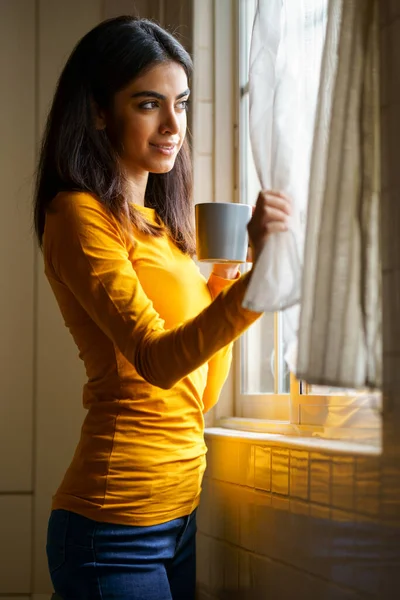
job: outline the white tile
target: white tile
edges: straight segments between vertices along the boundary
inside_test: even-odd
[[[290,503],[288,498],[284,498],[272,495],[271,504],[273,510],[270,537],[270,557],[282,561],[292,564],[295,558],[295,547],[296,537],[298,533],[298,529],[292,525],[294,525],[290,512]]]
[[[267,597],[274,598],[270,591],[272,583],[271,578],[271,562],[269,559],[255,555],[250,555],[250,570],[251,592],[248,597],[254,600],[265,600],[266,596],[266,589],[268,593]]]
[[[330,578],[332,535],[332,527],[330,517],[330,509],[322,506],[314,505],[310,505],[310,517],[309,538],[307,541],[307,555],[308,561],[307,570],[310,572],[328,579]]]
[[[328,582],[322,581],[304,572],[294,569],[289,566],[275,561],[262,559],[255,556],[251,557],[252,579],[254,586],[254,598],[265,600],[267,598],[283,600],[290,600],[294,598],[316,600],[327,599],[326,591],[328,587]]]
[[[205,48],[212,49],[213,45],[213,29],[214,17],[213,4],[212,0],[194,0],[194,33],[196,48]]]
[[[214,479],[213,483],[212,498],[211,521],[211,528],[212,536],[219,539],[227,541],[233,544],[239,544],[239,501],[238,496],[240,492],[240,488]]]
[[[255,446],[254,463],[254,485],[256,489],[264,490],[269,492],[271,489],[271,449],[265,446]]]
[[[381,475],[381,486],[380,491],[382,496],[381,499],[381,515],[388,521],[399,522],[400,490],[400,463],[398,455],[389,456],[389,454],[383,457]],[[393,420],[393,415],[390,416]]]
[[[272,545],[273,543],[271,533],[273,531],[274,523],[274,510],[271,505],[271,495],[265,492],[254,492],[255,534],[255,552],[260,555],[268,557],[272,555]]]
[[[195,155],[194,166],[194,199],[195,203],[204,202],[211,202],[214,200],[213,185],[213,161],[211,156]]]
[[[355,538],[356,522],[355,515],[344,511],[331,510],[331,532],[332,538],[330,564],[331,581],[335,584],[341,585],[354,589],[355,583],[354,565],[359,563],[358,549],[356,547]]]
[[[355,507],[357,513],[374,516],[378,516],[380,509],[380,477],[381,471],[379,458],[371,457],[358,457],[356,461],[355,488]]]
[[[212,480],[212,504],[210,518],[211,525],[210,527],[212,536],[221,540],[223,540],[225,535],[225,513],[226,495],[223,482],[215,480]]]
[[[355,458],[338,456],[340,457],[334,457],[332,463],[332,506],[347,510],[352,511],[354,507],[355,468]]]
[[[209,548],[210,552],[209,556],[210,564],[210,585],[211,589],[216,595],[223,590],[224,582],[224,543],[218,540],[210,538],[210,546]]]
[[[213,478],[226,482],[240,484],[239,461],[239,453],[240,443],[237,441],[232,441],[224,440],[220,441],[214,440],[212,454],[212,460],[213,464],[212,468]]]
[[[197,582],[209,588],[210,584],[210,550],[211,538],[198,532],[196,536],[196,572]]]
[[[255,516],[255,498],[256,494],[250,489],[243,488],[240,492],[239,501],[239,543],[240,547],[246,550],[255,551],[256,514]]]
[[[309,453],[305,451],[300,451],[290,450],[290,496],[300,498],[306,500],[308,499],[309,467]]]
[[[288,495],[289,491],[289,451],[284,449],[278,449],[274,448],[272,451],[271,478],[272,486],[272,492],[277,494]]]
[[[288,518],[288,523],[290,523],[292,541],[291,564],[301,570],[306,570],[308,566],[312,547],[310,542],[311,536],[310,506],[308,503],[298,500],[290,500],[290,514]]]
[[[254,489],[255,481],[255,446],[252,444],[244,443],[240,443],[239,448],[239,473],[240,481],[241,485],[247,486]]]
[[[331,461],[329,456],[317,453],[310,453],[310,501],[322,504],[329,505],[331,497]]]
[[[237,486],[227,486],[227,494],[225,504],[224,527],[225,525],[224,538],[227,542],[235,545],[239,545],[239,532],[240,528],[239,523],[239,498],[240,488]]]
[[[0,499],[0,530],[1,534],[0,555],[0,593],[7,594],[29,594],[31,578],[31,541],[32,497],[27,495],[2,495]]]
[[[195,103],[195,129],[193,137],[193,147],[198,154],[212,155],[214,147],[214,139],[213,104],[210,102],[199,101]]]
[[[213,66],[213,52],[209,49],[200,48],[197,52],[197,56],[195,56],[194,65],[194,89],[195,99],[202,101],[213,101],[214,92],[213,91],[213,75],[214,71]]]
[[[239,588],[243,594],[251,589],[251,569],[250,560],[251,554],[243,550],[239,550]]]
[[[380,523],[370,518],[360,515],[356,515],[355,538],[355,545],[357,560],[354,566],[354,577],[355,581],[354,586],[359,592],[370,594],[377,594],[379,590],[382,573],[387,565],[387,561],[382,560],[384,553],[384,541],[383,528]],[[383,577],[388,577],[386,572]]]
[[[239,552],[238,548],[227,544],[224,548],[224,562],[223,566],[224,576],[224,595],[225,593],[229,599],[232,593],[236,593],[239,589]]]

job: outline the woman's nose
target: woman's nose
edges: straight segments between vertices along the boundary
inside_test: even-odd
[[[165,115],[160,126],[160,132],[164,134],[169,133],[174,134],[179,133],[180,127],[178,116],[174,110],[169,110]]]

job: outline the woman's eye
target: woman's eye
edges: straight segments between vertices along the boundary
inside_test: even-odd
[[[157,101],[147,101],[145,102],[144,102],[139,105],[141,109],[147,110],[151,110],[159,107],[159,102]],[[187,110],[189,105],[189,100],[187,99],[182,101],[180,101],[175,107],[179,110]]]
[[[187,110],[189,106],[189,99],[182,101],[178,103],[178,108],[181,110]]]
[[[149,102],[142,103],[140,106],[140,108],[142,108],[146,110],[150,110],[156,108],[157,108],[158,104],[156,101],[147,101]]]

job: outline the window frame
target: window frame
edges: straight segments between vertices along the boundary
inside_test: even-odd
[[[309,388],[306,383],[298,381],[294,375],[290,373],[290,392],[285,394],[243,394],[241,390],[241,379],[242,353],[240,339],[234,344],[232,373],[234,398],[233,415],[218,417],[216,425],[228,428],[255,432],[310,436],[317,435],[324,437],[326,413],[331,408],[344,408],[352,400],[352,409],[364,406],[364,399],[346,395],[319,395],[307,393]],[[240,202],[241,196],[241,145],[242,135],[240,127],[243,93],[248,93],[248,82],[241,81],[240,22],[240,13],[245,0],[223,0],[215,11],[215,38],[221,48],[226,44],[233,49],[230,66],[226,64],[226,58],[215,49],[214,54],[216,73],[229,72],[235,88],[229,98],[229,91],[218,89],[219,76],[215,76],[215,104],[222,98],[225,102],[229,99],[231,106],[227,110],[231,113],[233,120],[231,134],[227,135],[225,122],[221,128],[215,117],[215,139],[221,149],[228,141],[233,141],[233,201]],[[362,433],[359,428],[348,427],[338,432],[338,437],[351,441],[359,441]],[[380,423],[373,435],[380,442]],[[215,168],[216,187],[218,187],[219,170]],[[229,21],[234,24],[231,32],[227,26]],[[275,327],[275,340],[277,337],[277,327]],[[221,178],[226,180],[222,172]]]
[[[246,13],[248,0],[234,0],[235,8],[234,13],[235,25],[234,32],[235,59],[233,63],[235,87],[234,101],[235,105],[235,121],[234,126],[236,144],[235,145],[235,201],[241,203],[244,191],[243,162],[244,139],[247,138],[247,132],[248,120],[242,116],[245,109],[244,99],[249,93],[249,85],[247,73],[247,60],[241,51],[243,30],[241,23],[241,16]],[[235,397],[235,416],[240,418],[279,422],[287,424],[290,420],[291,406],[290,407],[292,393],[296,393],[291,380],[290,391],[286,393],[278,393],[276,387],[273,393],[262,393],[250,394],[242,392],[241,388],[242,358],[244,341],[242,337],[235,345],[234,361],[235,365],[235,383],[234,387]],[[274,375],[275,387],[278,383],[278,371],[279,355],[276,351],[278,344],[278,338],[279,320],[278,313],[274,313],[274,346],[275,354]],[[250,266],[246,266],[243,270],[249,270]]]

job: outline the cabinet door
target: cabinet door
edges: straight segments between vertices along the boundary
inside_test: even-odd
[[[2,81],[0,99],[0,179],[1,183],[0,208],[0,377],[0,492],[26,492],[32,489],[32,415],[33,393],[34,269],[34,249],[31,231],[32,199],[32,179],[34,168],[35,136],[35,24],[34,3],[30,0],[2,0],[0,11],[0,77]]]
[[[32,495],[0,495],[0,598],[4,594],[14,594],[23,596],[30,593],[31,573],[31,549]]]

